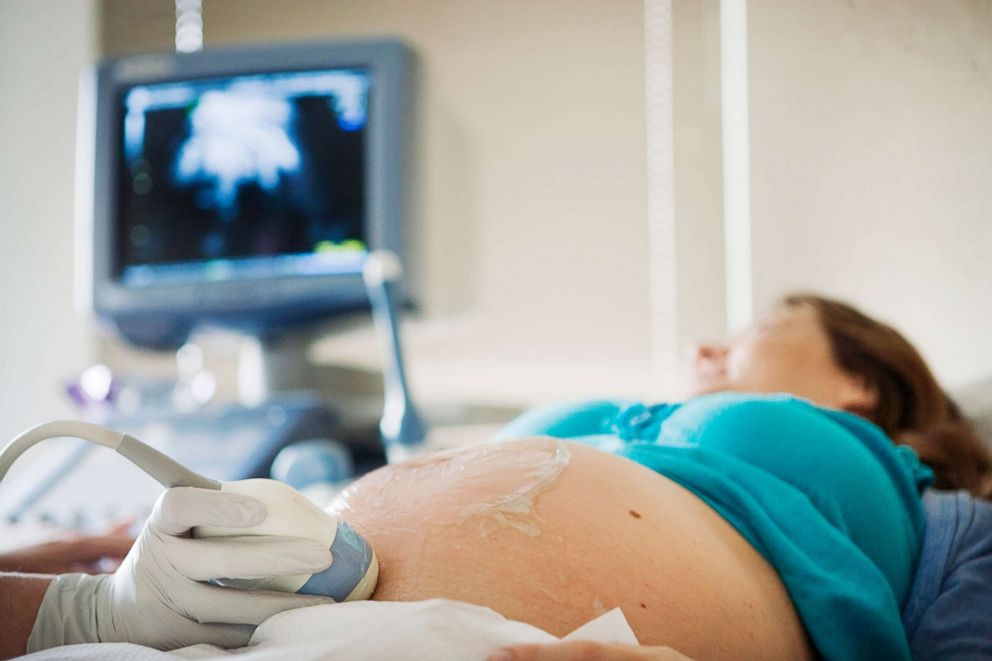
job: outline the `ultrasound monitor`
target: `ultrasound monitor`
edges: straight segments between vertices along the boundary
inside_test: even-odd
[[[84,281],[91,307],[134,345],[153,348],[177,348],[197,326],[218,325],[266,338],[292,330],[304,324],[369,306],[360,271],[367,251],[384,247],[403,257],[407,209],[407,163],[411,52],[393,39],[268,46],[131,56],[107,61],[96,68],[89,94],[81,95],[81,142],[79,170],[93,178],[80,184]]]

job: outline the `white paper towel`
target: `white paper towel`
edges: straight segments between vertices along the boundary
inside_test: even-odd
[[[275,615],[258,627],[247,648],[227,650],[208,645],[199,645],[164,653],[150,648],[127,644],[75,645],[37,653],[28,658],[65,660],[92,659],[150,661],[174,661],[178,659],[226,659],[235,654],[245,661],[274,661],[290,658],[294,661],[340,660],[355,661],[378,661],[392,659],[416,659],[426,661],[481,661],[501,646],[517,643],[551,643],[560,639],[536,627],[506,618],[490,609],[457,601],[435,599],[415,602],[390,602],[360,601],[295,609]],[[637,644],[637,639],[620,609],[615,608],[580,627],[563,639]]]

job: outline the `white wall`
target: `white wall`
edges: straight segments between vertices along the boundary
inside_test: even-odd
[[[752,0],[748,9],[754,286],[756,307],[762,308],[785,290],[800,287],[824,291],[854,301],[889,320],[915,340],[950,386],[992,376],[992,61],[992,3],[982,0],[922,0],[785,2]]]
[[[414,380],[422,390],[445,397],[527,404],[560,397],[646,393],[650,388],[643,76],[643,14],[640,0],[508,0],[350,0],[277,3],[260,0],[206,0],[206,44],[394,33],[410,41],[421,55],[417,261],[427,315],[409,328]],[[783,291],[805,286],[852,299],[906,329],[952,385],[991,375],[992,273],[985,254],[992,243],[992,130],[992,6],[983,1],[825,0],[791,3],[751,0],[748,15],[755,299],[759,309]],[[0,1],[1,127],[5,152],[0,161],[0,210],[11,239],[1,261],[0,431],[3,435],[59,411],[61,379],[93,360],[91,327],[73,312],[71,300],[72,161],[77,73],[93,53],[94,2],[7,0]],[[718,0],[674,0],[674,110],[680,340],[719,335],[725,322],[722,258]],[[172,48],[172,0],[103,0],[100,48],[106,53]],[[367,329],[327,339],[317,351],[321,358],[374,366],[378,361],[377,346]],[[139,360],[112,344],[99,353],[124,368],[169,372],[171,362]]]
[[[91,326],[73,311],[73,200],[75,123],[77,86],[80,70],[93,60],[95,48],[95,3],[88,0],[5,0],[0,5],[0,109],[0,213],[5,243],[0,254],[0,439],[6,439],[28,426],[71,412],[61,388],[65,379],[92,361],[94,350]]]

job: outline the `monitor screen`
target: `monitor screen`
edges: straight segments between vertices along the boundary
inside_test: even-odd
[[[124,93],[120,189],[117,275],[126,286],[142,287],[173,283],[358,272],[369,245],[364,220],[366,137],[370,75],[363,69],[283,72],[133,86]]]
[[[197,326],[220,325],[263,336],[368,306],[360,269],[369,250],[388,249],[405,259],[405,235],[408,229],[407,174],[412,53],[397,40],[373,39],[226,48],[194,53],[141,54],[112,59],[98,65],[80,97],[80,200],[81,282],[93,309],[134,345],[159,348],[177,347]]]

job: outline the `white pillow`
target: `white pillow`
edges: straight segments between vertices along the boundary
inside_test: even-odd
[[[960,406],[964,414],[974,423],[976,431],[988,447],[992,448],[992,377],[985,380],[955,389],[950,394]]]

